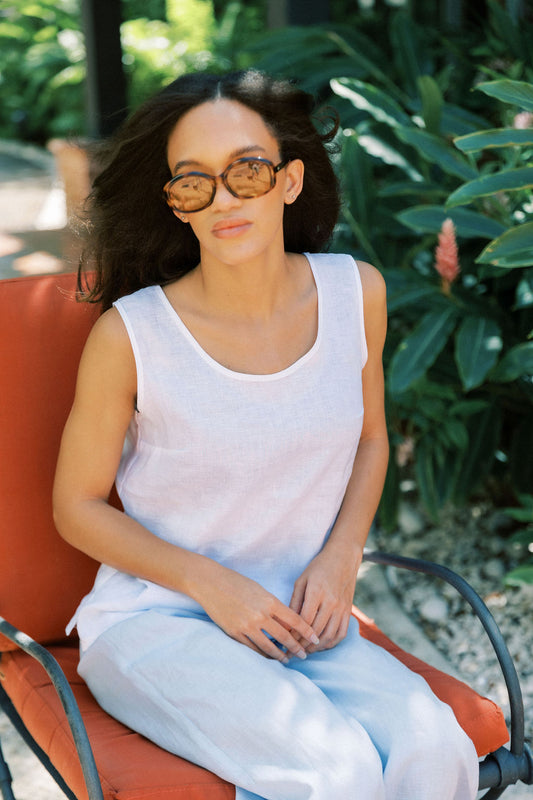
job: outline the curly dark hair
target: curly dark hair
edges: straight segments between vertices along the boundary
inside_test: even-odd
[[[115,299],[149,285],[168,283],[193,269],[200,261],[199,243],[190,226],[178,225],[161,189],[170,176],[167,160],[167,141],[176,124],[183,114],[204,102],[221,98],[236,100],[260,114],[278,142],[281,159],[301,158],[305,165],[305,177],[303,189],[296,202],[284,208],[284,241],[287,252],[316,252],[324,248],[330,238],[338,216],[340,204],[338,183],[329,158],[327,144],[333,140],[338,128],[338,118],[330,119],[328,129],[320,131],[312,120],[315,104],[312,97],[288,81],[274,79],[254,69],[220,75],[202,73],[190,74],[180,77],[143,104],[97,152],[96,157],[100,169],[87,202],[87,242],[80,260],[79,287],[83,299],[110,307]],[[92,270],[92,278],[87,278],[87,269]]]

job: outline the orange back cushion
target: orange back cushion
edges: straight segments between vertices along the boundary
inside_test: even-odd
[[[64,542],[57,533],[53,523],[51,502],[53,479],[61,434],[73,400],[77,368],[83,345],[98,313],[96,307],[75,301],[75,275],[67,274],[0,280],[0,615],[39,641],[46,642],[64,638],[65,625],[82,596],[91,587],[97,567],[96,563]]]

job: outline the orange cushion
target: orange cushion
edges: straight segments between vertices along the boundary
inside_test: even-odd
[[[431,666],[400,648],[393,642],[362,612],[354,607],[353,612],[359,622],[361,635],[388,651],[413,671],[421,675],[427,682],[436,696],[452,707],[458,722],[475,744],[478,756],[482,756],[494,751],[507,742],[509,738],[504,716],[500,708],[492,701],[481,696],[466,684]]]
[[[73,295],[76,283],[74,275],[53,275],[0,280],[0,515],[3,533],[0,539],[0,615],[39,641],[51,641],[64,638],[64,627],[83,595],[92,585],[97,564],[64,542],[54,529],[51,505],[52,485],[60,438],[73,398],[77,366],[83,345],[97,314],[96,307],[76,302]],[[0,647],[9,646],[3,638]]]

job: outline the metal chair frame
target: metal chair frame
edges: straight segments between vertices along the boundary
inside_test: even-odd
[[[501,796],[507,787],[520,781],[533,785],[533,757],[524,737],[524,708],[519,680],[514,664],[502,635],[492,615],[484,602],[469,584],[459,575],[446,567],[427,561],[372,551],[365,551],[364,560],[380,565],[402,568],[439,578],[453,586],[472,608],[489,637],[502,670],[509,697],[510,707],[510,745],[486,756],[480,765],[479,790],[488,789],[482,800],[495,800]],[[65,711],[83,772],[89,800],[103,800],[103,794],[94,758],[82,717],[68,681],[55,658],[44,647],[16,628],[4,619],[0,617],[0,633],[41,664],[49,676]],[[0,706],[27,743],[69,799],[77,800],[47,756],[34,741],[4,690],[0,687]],[[12,788],[12,778],[0,746],[0,793],[3,800],[16,800]]]

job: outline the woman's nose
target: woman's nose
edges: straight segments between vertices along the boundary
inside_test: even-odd
[[[231,193],[220,176],[217,177],[215,196],[212,205],[222,209],[238,207],[242,202],[242,200]]]

